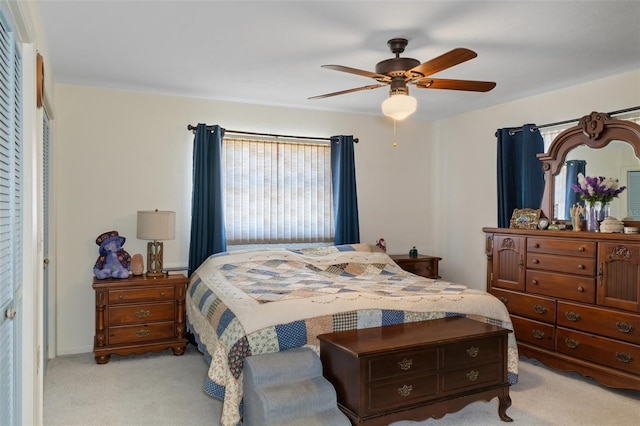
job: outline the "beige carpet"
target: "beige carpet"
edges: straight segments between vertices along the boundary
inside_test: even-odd
[[[158,354],[136,355],[127,357],[113,356],[108,364],[96,365],[92,353],[55,358],[49,362],[45,377],[44,396],[44,425],[116,426],[157,425],[178,426],[205,425],[218,426],[220,404],[206,395],[202,389],[203,381],[208,367],[203,357],[190,345],[186,354],[176,358],[169,350]],[[640,391],[611,390],[576,374],[553,371],[530,359],[521,359],[519,383],[511,388],[512,405],[506,412],[514,421],[513,426],[530,426],[561,425],[565,426],[640,425]],[[421,422],[396,422],[393,426],[422,425],[454,426],[507,425],[499,419],[497,412],[497,398],[489,402],[476,402],[455,413],[449,414],[441,419],[431,419]]]

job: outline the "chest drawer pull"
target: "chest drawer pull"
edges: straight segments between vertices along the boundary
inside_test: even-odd
[[[470,357],[475,358],[479,353],[479,348],[477,347],[471,346],[466,350],[466,354]]]
[[[149,316],[150,315],[150,311],[148,310],[141,310],[134,313],[137,318],[145,318]]]
[[[400,369],[405,371],[410,369],[412,365],[412,359],[408,359],[404,358],[402,361],[398,362],[398,366]]]
[[[398,394],[403,397],[406,397],[410,395],[412,391],[412,387],[410,384],[409,386],[405,385],[401,388],[398,388]]]
[[[539,304],[535,304],[533,309],[534,309],[535,312],[539,314],[543,314],[547,312],[547,308]]]
[[[616,326],[620,332],[626,333],[630,333],[634,330],[634,326],[628,323],[624,322],[616,322]]]
[[[633,356],[630,355],[623,352],[616,352],[616,358],[620,361],[626,363],[633,361]]]
[[[575,349],[579,346],[579,342],[569,338],[565,339],[565,344],[570,348]]]
[[[533,329],[532,332],[533,337],[537,339],[541,339],[544,338],[545,334],[544,332],[538,329]]]
[[[570,311],[565,313],[566,318],[570,321],[575,322],[579,321],[581,317],[580,315],[574,312]]]
[[[147,329],[136,330],[135,335],[138,337],[145,337],[149,335],[151,330]]]
[[[468,381],[473,382],[477,380],[479,376],[479,372],[474,370],[469,371],[471,372],[466,373],[466,377]]]

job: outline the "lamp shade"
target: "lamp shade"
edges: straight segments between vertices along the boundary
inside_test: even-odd
[[[137,211],[137,238],[144,240],[171,240],[175,238],[175,212],[171,211]]]
[[[384,114],[396,120],[403,120],[416,111],[417,105],[417,101],[414,97],[401,93],[391,95],[386,99],[384,100],[381,107]]]

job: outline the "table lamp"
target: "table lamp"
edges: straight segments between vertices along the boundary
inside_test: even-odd
[[[153,211],[137,211],[137,238],[144,240],[153,240],[147,243],[147,277],[159,277],[164,276],[163,269],[163,244],[162,240],[171,240],[175,238],[175,212],[171,211],[158,211],[157,209]]]

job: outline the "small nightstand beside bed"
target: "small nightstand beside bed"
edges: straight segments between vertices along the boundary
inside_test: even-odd
[[[240,405],[242,398],[242,369],[244,358],[248,356],[282,351],[303,346],[319,347],[318,335],[332,332],[384,326],[456,316],[461,316],[513,330],[505,305],[488,293],[452,283],[424,278],[404,271],[389,256],[372,245],[354,244],[349,245],[293,250],[281,249],[247,250],[221,253],[210,257],[192,274],[186,294],[187,326],[197,339],[199,348],[210,363],[205,389],[208,394],[223,401],[222,424],[226,426],[236,425],[241,418]],[[514,334],[509,332],[507,351],[507,367],[509,384],[517,381],[518,354]]]

